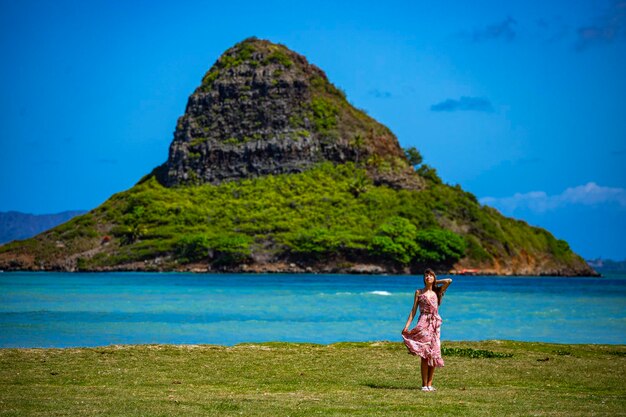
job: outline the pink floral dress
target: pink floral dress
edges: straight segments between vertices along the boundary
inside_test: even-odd
[[[429,294],[418,294],[418,301],[420,313],[417,324],[414,328],[402,334],[404,342],[408,349],[410,354],[419,356],[428,360],[428,366],[440,367],[444,367],[444,362],[441,356],[440,341],[440,328],[442,320],[438,313],[438,299],[436,293],[432,292]]]

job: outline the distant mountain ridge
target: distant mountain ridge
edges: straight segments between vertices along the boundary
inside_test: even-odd
[[[598,259],[587,260],[587,262],[591,267],[600,272],[619,271],[626,271],[626,260],[617,261],[609,259],[597,258]]]
[[[389,129],[349,103],[344,93],[329,82],[324,72],[287,47],[251,37],[229,48],[205,74],[199,86],[189,97],[185,112],[178,120],[167,160],[129,189],[113,195],[99,207],[25,241],[13,242],[0,247],[0,270],[110,271],[115,270],[261,272],[416,273],[428,266],[438,271],[509,275],[596,275],[594,270],[564,242],[547,231],[504,216],[491,207],[481,206],[475,196],[459,187],[442,183],[435,169],[423,163],[418,149],[402,149],[397,138]]]
[[[51,214],[44,214],[38,215],[16,211],[0,212],[0,245],[14,240],[26,239],[59,225],[79,215],[86,213],[86,210],[74,210],[72,211],[67,211]]]

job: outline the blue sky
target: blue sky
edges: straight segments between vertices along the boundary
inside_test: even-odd
[[[461,186],[500,211],[551,231],[585,257],[626,258],[626,49],[626,1],[467,1],[329,2],[301,3],[294,2],[116,1],[0,1],[0,50],[4,62],[0,69],[0,211],[15,210],[38,214],[96,207],[114,193],[127,189],[166,158],[177,119],[184,111],[187,98],[222,51],[251,35],[287,45],[324,70],[332,82],[346,91],[349,101],[393,129],[403,147],[416,146],[429,164],[437,168],[444,181]]]

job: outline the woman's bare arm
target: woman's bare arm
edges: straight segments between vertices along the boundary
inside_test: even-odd
[[[407,331],[416,313],[418,305],[419,290],[418,289],[415,293],[414,299],[414,303],[411,311],[405,326],[403,332]]]
[[[452,282],[453,281],[449,278],[445,279],[437,280],[435,282],[435,285],[440,284],[442,284],[440,288],[441,288],[441,293],[445,292],[447,288]]]

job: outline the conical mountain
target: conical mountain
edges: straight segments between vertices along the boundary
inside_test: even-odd
[[[189,98],[184,116],[179,118],[167,162],[156,170],[157,177],[163,185],[172,186],[185,184],[218,183],[228,180],[266,175],[301,172],[322,161],[361,163],[376,182],[404,188],[420,189],[424,184],[408,165],[397,139],[390,130],[347,102],[345,94],[329,82],[324,72],[308,62],[306,58],[281,45],[254,38],[249,38],[227,50],[204,76],[201,84]]]
[[[190,95],[184,116],[179,117],[167,160],[130,189],[114,195],[97,208],[33,238],[0,246],[0,270],[152,270],[395,273],[418,272],[428,266],[440,271],[469,270],[481,273],[530,275],[595,275],[581,257],[545,230],[503,216],[494,209],[480,205],[474,195],[442,183],[433,168],[420,163],[419,153],[413,149],[411,164],[392,132],[347,101],[344,93],[329,82],[324,72],[287,47],[251,37],[227,50],[205,74],[199,87]],[[410,164],[420,165],[416,172]]]

